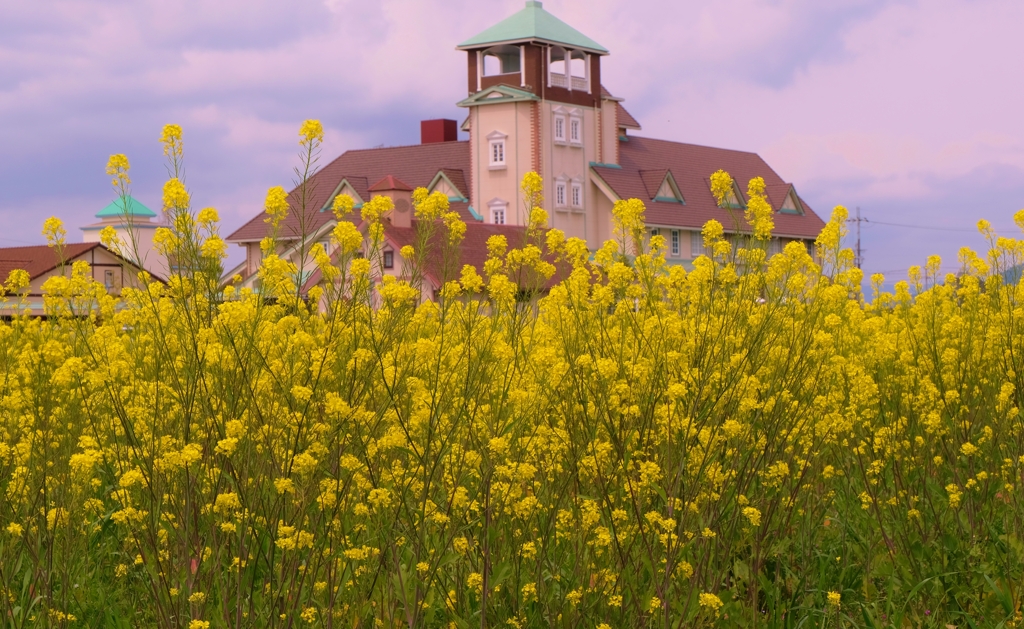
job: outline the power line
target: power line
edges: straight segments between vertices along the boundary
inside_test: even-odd
[[[977,233],[977,228],[960,228],[920,225],[888,222],[882,221],[875,221],[864,218],[863,221],[871,224],[888,226],[905,228],[920,229],[938,231],[963,232],[965,233],[970,232]]]

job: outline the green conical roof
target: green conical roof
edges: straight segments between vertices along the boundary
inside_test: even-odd
[[[119,198],[98,212],[95,216],[98,218],[105,218],[125,216],[126,212],[125,210],[127,204],[127,215],[137,217],[156,217],[157,214],[130,196],[123,198]]]
[[[609,51],[593,40],[563,22],[543,9],[542,4],[539,0],[527,0],[525,8],[479,34],[461,43],[457,48],[462,49],[478,48],[490,44],[537,40],[562,45],[570,48],[586,50],[600,54],[607,54]]]

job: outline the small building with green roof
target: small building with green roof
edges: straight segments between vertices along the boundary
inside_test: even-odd
[[[536,0],[527,0],[525,8],[475,36],[468,39],[457,46],[458,50],[471,50],[496,44],[515,44],[528,43],[551,44],[575,50],[581,50],[600,55],[606,55],[609,51],[598,43],[543,9],[542,1]]]
[[[101,242],[101,232],[108,227],[112,227],[121,244],[118,253],[128,260],[161,277],[168,276],[167,260],[154,250],[153,241],[155,230],[161,225],[157,222],[158,214],[130,195],[115,199],[94,215],[100,221],[79,228],[83,231],[83,242],[90,243]]]
[[[129,216],[135,218],[155,218],[158,214],[131,196],[127,196],[113,201],[101,210],[95,214],[96,218],[104,219],[113,218],[120,218]]]

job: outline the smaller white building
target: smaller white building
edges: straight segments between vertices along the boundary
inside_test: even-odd
[[[95,215],[101,221],[82,227],[84,243],[96,243],[101,241],[100,233],[105,227],[112,226],[123,244],[122,253],[125,259],[159,277],[167,277],[169,271],[167,262],[164,257],[155,251],[153,242],[156,229],[160,226],[156,220],[159,215],[131,196],[127,196],[115,200]]]

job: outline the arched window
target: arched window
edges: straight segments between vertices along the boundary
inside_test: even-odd
[[[483,52],[483,76],[495,76],[505,74],[515,74],[521,72],[520,57],[521,53],[518,47],[507,45],[502,45],[491,48]]]

